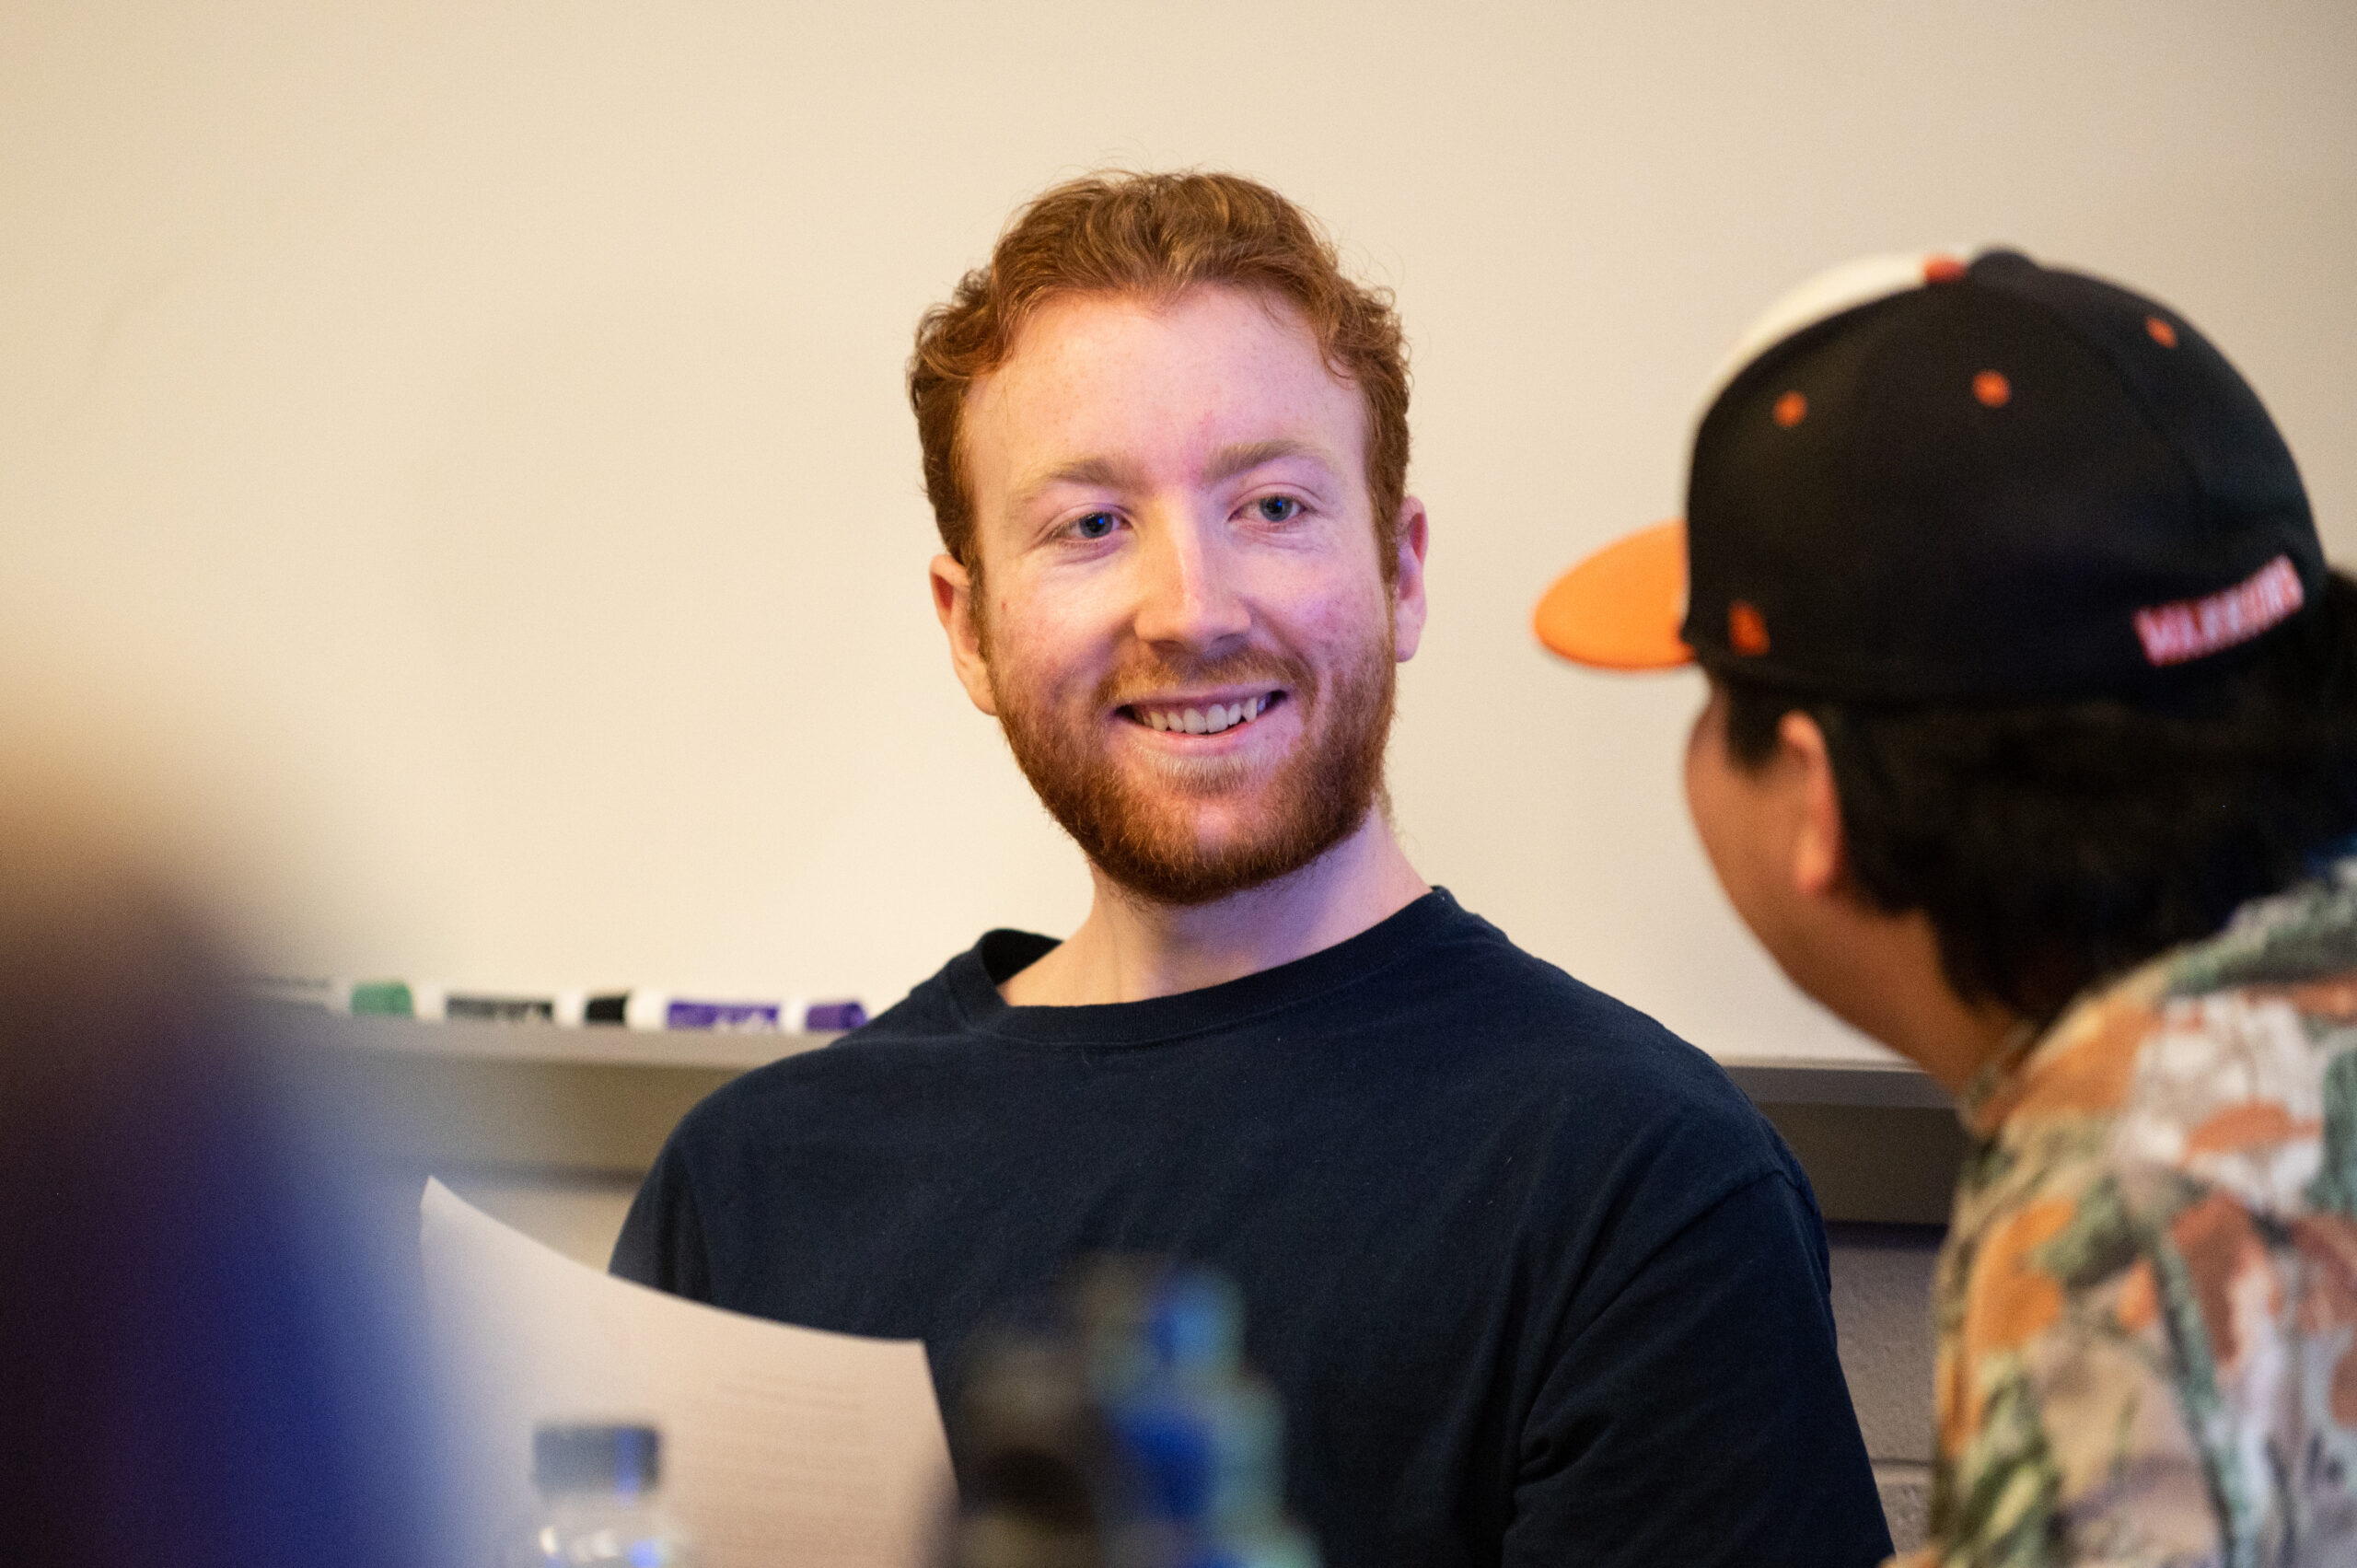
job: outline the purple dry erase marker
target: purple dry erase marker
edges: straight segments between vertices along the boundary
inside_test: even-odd
[[[784,1005],[772,1002],[718,1002],[676,999],[670,1001],[665,1015],[666,1027],[674,1029],[705,1029],[755,1032],[778,1032],[784,1026]]]

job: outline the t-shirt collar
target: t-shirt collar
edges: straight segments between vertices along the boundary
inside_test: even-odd
[[[1364,980],[1430,941],[1450,924],[1468,918],[1446,889],[1435,888],[1367,930],[1304,958],[1219,984],[1140,1002],[1062,1006],[1010,1006],[999,993],[999,983],[1056,946],[1054,939],[1015,930],[993,930],[950,963],[945,976],[956,1006],[966,1023],[978,1033],[1048,1044],[1150,1044],[1222,1029],[1309,1001]]]

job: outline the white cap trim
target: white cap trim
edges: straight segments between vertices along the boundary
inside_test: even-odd
[[[1871,302],[1926,285],[1928,265],[1945,258],[1967,264],[1986,247],[1956,246],[1918,252],[1878,254],[1856,259],[1821,272],[1781,296],[1744,331],[1706,384],[1696,416],[1698,423],[1737,375],[1771,347],[1822,320]]]

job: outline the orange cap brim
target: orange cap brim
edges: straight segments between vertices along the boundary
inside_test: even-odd
[[[1691,664],[1693,654],[1678,634],[1687,601],[1687,551],[1684,521],[1671,520],[1626,537],[1604,548],[1557,579],[1538,603],[1533,621],[1539,640],[1555,654],[1581,664],[1618,670],[1665,669]]]

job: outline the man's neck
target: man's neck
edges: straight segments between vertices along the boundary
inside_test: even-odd
[[[1983,1067],[2016,1050],[2026,1040],[2029,1026],[2022,1016],[1992,1000],[1965,1001],[1949,983],[1933,926],[1922,911],[1888,915],[1854,900],[1834,907],[1844,918],[1818,933],[1813,953],[1829,956],[1809,964],[1807,979],[1794,972],[1794,980],[1839,1016],[1914,1063],[1958,1098]]]
[[[1996,1004],[1966,1005],[1942,985],[1938,993],[1917,999],[1916,1005],[1895,1006],[1881,1039],[1922,1068],[1959,1099],[1983,1068],[2018,1051],[2033,1036],[2035,1025]]]
[[[1144,900],[1111,882],[1092,866],[1096,893],[1089,915],[1071,937],[999,988],[1008,1004],[1018,1005],[1064,1005],[1131,1002],[1201,989],[1293,961],[1361,934],[1431,890],[1407,860],[1383,812],[1372,809],[1357,830],[1315,861],[1286,877],[1203,905],[1180,907]]]

